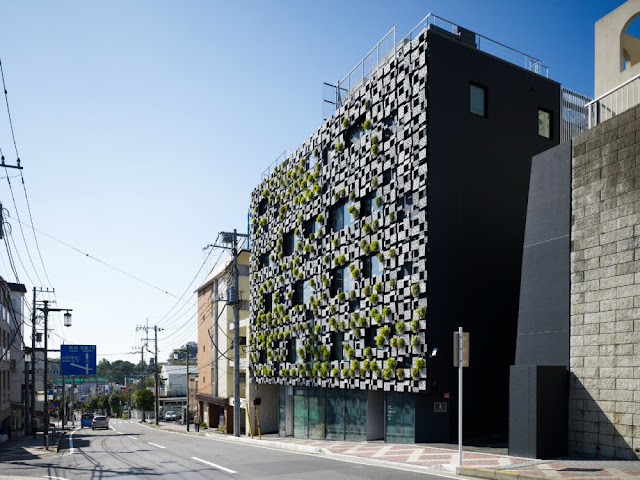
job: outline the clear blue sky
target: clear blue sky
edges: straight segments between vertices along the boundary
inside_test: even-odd
[[[307,2],[119,1],[40,1],[4,2],[0,15],[0,50],[26,186],[36,228],[180,297],[205,259],[201,248],[214,241],[219,230],[245,229],[250,190],[259,182],[261,172],[285,149],[293,150],[322,123],[322,81],[334,83],[346,74],[394,24],[401,38],[430,12],[543,60],[550,70],[550,77],[581,93],[593,95],[593,67],[594,21],[620,5],[622,0],[550,0],[530,1],[466,0],[337,2]],[[40,234],[38,240],[51,283],[47,282],[29,228],[23,231],[40,280],[31,265],[19,228],[6,179],[0,180],[0,200],[9,211],[14,241],[25,268],[15,257],[20,279],[29,288],[55,286],[59,306],[74,308],[74,326],[64,331],[57,319],[51,341],[55,347],[63,334],[67,343],[97,343],[99,355],[136,361],[139,357],[127,354],[141,340],[134,327],[148,319],[151,325],[163,319],[177,299],[115,271]],[[164,318],[160,358],[164,362],[171,349],[197,338],[193,306],[180,311],[180,316]],[[16,161],[4,106],[0,110],[0,145],[9,164]],[[19,176],[11,182],[22,221],[29,222]],[[0,274],[13,282],[6,251],[1,249]],[[205,275],[203,270],[184,300],[194,303],[193,292]]]

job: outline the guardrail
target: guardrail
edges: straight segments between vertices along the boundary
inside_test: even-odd
[[[591,128],[622,113],[639,104],[640,104],[640,73],[632,78],[618,86],[601,95],[587,104],[588,112],[588,127]]]
[[[400,40],[396,41],[396,27],[392,28],[356,65],[344,78],[332,86],[335,90],[335,101],[326,99],[325,103],[334,104],[336,111],[349,98],[354,90],[361,86],[373,76],[378,70],[397,56],[397,51],[417,38],[425,29],[436,27],[440,30],[462,40],[480,50],[541,75],[548,77],[548,68],[542,64],[541,60],[484,36],[471,31],[434,14],[429,14],[404,37]]]
[[[560,143],[568,141],[587,130],[589,128],[588,117],[588,105],[591,100],[591,98],[579,93],[561,86],[561,136]]]

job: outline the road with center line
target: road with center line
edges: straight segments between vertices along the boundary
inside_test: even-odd
[[[1,464],[1,475],[75,480],[115,478],[166,479],[246,479],[267,478],[307,480],[348,479],[365,479],[380,480],[387,479],[430,480],[443,479],[441,475],[419,473],[342,461],[318,455],[293,452],[257,446],[215,438],[192,435],[153,428],[133,421],[119,421],[115,420],[108,430],[77,429],[67,436],[58,456],[31,460],[27,463],[22,461],[8,461]]]

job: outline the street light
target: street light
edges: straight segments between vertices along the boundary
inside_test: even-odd
[[[187,369],[186,376],[186,394],[187,398],[186,421],[186,428],[189,432],[189,425],[190,421],[189,416],[189,343],[186,344],[186,349],[180,349],[174,350],[174,359],[179,359],[179,352],[186,351],[186,365]]]
[[[71,326],[71,313],[72,309],[62,308],[48,308],[49,300],[43,300],[44,306],[37,309],[43,312],[44,316],[44,388],[45,392],[44,425],[44,444],[46,449],[49,449],[48,435],[49,429],[48,381],[48,316],[49,312],[56,312],[65,311],[64,318],[64,326]],[[64,402],[64,381],[63,383],[63,404]]]

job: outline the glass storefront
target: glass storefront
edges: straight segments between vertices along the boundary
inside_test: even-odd
[[[363,390],[345,390],[345,435],[344,439],[350,441],[366,441],[366,424],[367,402],[367,392]]]
[[[326,399],[326,439],[335,440],[344,440],[344,408],[345,400],[343,391],[336,389],[328,389]]]
[[[308,396],[306,387],[294,387],[294,427],[293,436],[299,438],[308,438],[309,424],[309,419]]]
[[[392,392],[387,392],[386,397],[386,430],[385,441],[395,443],[413,443],[415,440],[415,397],[411,394]]]
[[[310,439],[325,439],[325,389],[321,388],[310,388],[308,391],[308,416],[309,420],[308,433]]]

